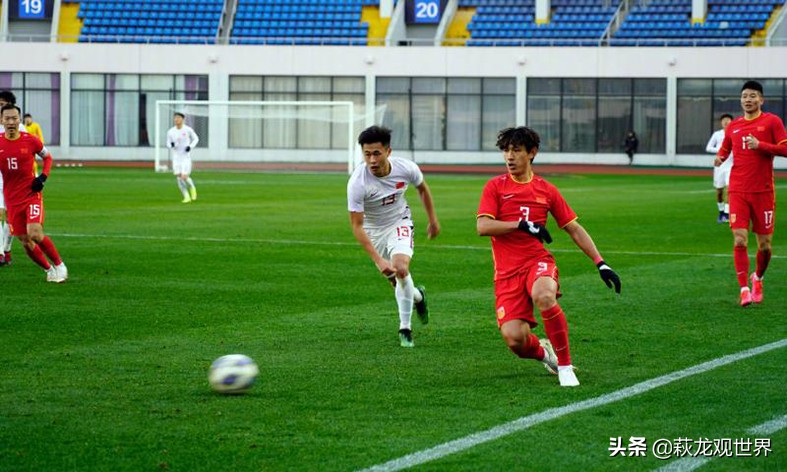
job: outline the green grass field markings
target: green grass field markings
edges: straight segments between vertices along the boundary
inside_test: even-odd
[[[161,241],[181,241],[219,243],[223,244],[232,243],[241,243],[297,245],[334,246],[356,247],[359,243],[346,241],[317,241],[282,239],[248,238],[220,238],[177,236],[150,236],[142,235],[59,233],[49,233],[50,237],[79,238],[134,240]],[[716,258],[732,258],[732,253],[705,253],[657,251],[630,251],[604,250],[604,254],[611,254],[637,256],[701,257]],[[483,246],[461,245],[446,245],[426,243],[421,248],[455,250],[492,251],[488,245]],[[551,253],[581,253],[580,249],[571,249],[549,248]],[[787,259],[787,255],[771,255],[772,259]]]
[[[664,466],[654,470],[658,472],[689,472],[698,469],[715,458],[711,457],[699,456],[701,457],[685,457],[674,461]],[[767,436],[771,435],[787,427],[787,415],[784,415],[747,429],[746,433],[750,435]]]
[[[521,431],[548,421],[560,418],[567,415],[620,401],[695,375],[701,374],[720,367],[778,349],[787,347],[787,337],[778,341],[724,356],[681,370],[667,374],[603,395],[560,407],[552,408],[505,423],[501,425],[426,449],[366,468],[362,472],[398,471],[436,460]]]

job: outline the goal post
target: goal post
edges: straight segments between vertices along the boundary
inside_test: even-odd
[[[168,130],[173,126],[172,118],[176,112],[185,115],[185,123],[194,129],[201,140],[191,156],[196,162],[205,161],[220,169],[224,163],[227,168],[259,165],[262,169],[268,163],[292,163],[301,164],[318,163],[345,164],[350,174],[360,161],[360,153],[355,142],[358,134],[367,124],[376,122],[382,111],[371,110],[371,116],[356,113],[357,104],[351,101],[233,101],[157,100],[155,109],[154,152],[154,169],[160,173],[171,168],[171,156],[166,138]]]

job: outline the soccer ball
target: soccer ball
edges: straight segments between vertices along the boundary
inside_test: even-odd
[[[258,366],[250,357],[240,354],[232,354],[220,357],[213,362],[210,368],[208,378],[210,384],[213,390],[219,393],[226,394],[237,394],[244,393],[253,385],[259,372]]]

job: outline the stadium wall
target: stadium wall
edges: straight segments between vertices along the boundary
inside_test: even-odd
[[[280,76],[363,76],[367,78],[366,105],[374,105],[374,77],[414,77],[505,77],[517,79],[517,122],[523,125],[527,77],[549,78],[664,78],[667,82],[667,119],[665,154],[639,154],[636,164],[703,167],[709,163],[709,155],[676,154],[677,82],[679,78],[729,78],[734,77],[787,78],[787,62],[778,59],[787,56],[786,47],[754,48],[617,48],[599,47],[577,48],[463,48],[405,47],[374,48],[321,46],[317,47],[111,44],[20,43],[0,43],[0,72],[60,72],[60,145],[51,147],[57,157],[74,160],[153,160],[153,150],[149,147],[76,147],[70,145],[70,79],[72,73],[203,74],[208,76],[210,100],[227,100],[229,96],[229,76],[235,75]],[[499,155],[495,152],[416,151],[418,162],[470,164],[499,162]],[[629,162],[624,154],[542,153],[539,161],[547,163],[577,163],[622,164]],[[195,155],[195,160],[211,160],[211,149],[201,148]],[[286,159],[303,159],[303,152],[295,152]],[[787,159],[778,159],[776,167],[787,168]],[[413,155],[407,152],[396,152],[401,155]]]

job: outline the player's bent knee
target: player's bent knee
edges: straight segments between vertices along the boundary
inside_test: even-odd
[[[540,311],[548,310],[557,304],[556,294],[551,292],[541,292],[543,293],[536,294],[533,299],[534,302]]]
[[[529,332],[529,328],[526,324],[522,324],[515,322],[509,322],[500,327],[500,331],[503,338],[509,348],[513,350],[514,349],[522,346],[526,341],[526,336]]]

